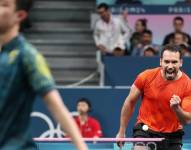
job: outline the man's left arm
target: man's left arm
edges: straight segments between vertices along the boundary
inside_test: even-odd
[[[170,101],[170,106],[175,113],[178,119],[181,123],[182,124],[184,125],[185,124],[191,123],[191,96],[189,96],[181,100],[179,96],[175,95],[173,95]]]

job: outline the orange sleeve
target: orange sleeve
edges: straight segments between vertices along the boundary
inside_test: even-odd
[[[191,82],[189,79],[186,90],[185,91],[184,97],[182,101],[182,107],[185,111],[190,112],[191,112]]]
[[[147,72],[145,71],[141,73],[137,76],[137,77],[133,84],[141,91],[143,90],[146,80]]]
[[[187,97],[185,97],[182,101],[182,107],[184,111],[189,112],[191,113],[191,96]]]

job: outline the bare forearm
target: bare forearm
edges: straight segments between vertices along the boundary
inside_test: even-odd
[[[78,149],[79,150],[87,150],[87,148],[85,144],[82,139],[78,129],[74,121],[69,113],[69,112],[63,103],[61,98],[57,91],[53,91],[51,92],[44,97],[46,98],[44,98],[50,111],[56,120],[56,121],[60,123],[62,128],[66,131],[71,138],[74,143]],[[54,99],[51,98],[54,97]],[[51,97],[50,95],[51,93]]]
[[[187,112],[185,112],[180,106],[175,110],[173,111],[175,112],[178,119],[181,123],[181,124],[185,125],[183,124],[187,124],[191,122],[191,113]]]
[[[120,122],[120,127],[119,131],[121,134],[125,134],[126,129],[129,122],[131,116],[134,110],[135,103],[130,102],[126,101],[123,106],[121,113]]]
[[[119,131],[117,136],[120,137],[124,137],[127,126],[134,110],[135,105],[141,92],[140,91],[135,85],[132,85],[130,92],[124,103],[121,111],[120,122],[120,126]]]
[[[187,124],[191,122],[191,113],[184,111],[180,105],[181,100],[182,101],[178,95],[173,95],[170,100],[170,106],[171,108],[175,113],[178,119],[181,123],[182,124]]]

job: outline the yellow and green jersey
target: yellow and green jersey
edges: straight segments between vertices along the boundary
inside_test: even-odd
[[[32,45],[27,42],[23,36],[19,35],[2,47],[0,53],[0,127],[1,131],[0,138],[0,150],[35,150],[35,144],[31,140],[30,134],[28,130],[30,119],[30,114],[32,110],[32,106],[36,95],[44,95],[51,90],[55,88],[53,79],[46,62],[43,57]]]

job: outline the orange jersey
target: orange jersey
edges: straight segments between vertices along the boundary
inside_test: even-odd
[[[161,68],[153,68],[155,69],[150,69],[145,71],[138,75],[137,79],[135,80],[134,84],[142,93],[142,100],[141,105],[139,110],[139,114],[137,119],[137,123],[143,123],[149,126],[149,128],[155,131],[159,132],[168,133],[177,131],[178,129],[182,129],[182,126],[178,120],[176,116],[174,111],[170,108],[170,100],[173,95],[178,95],[181,99],[181,104],[182,109],[188,112],[191,112],[191,81],[189,77],[184,73],[182,75],[178,80],[170,81],[165,80],[162,76],[161,72]]]

